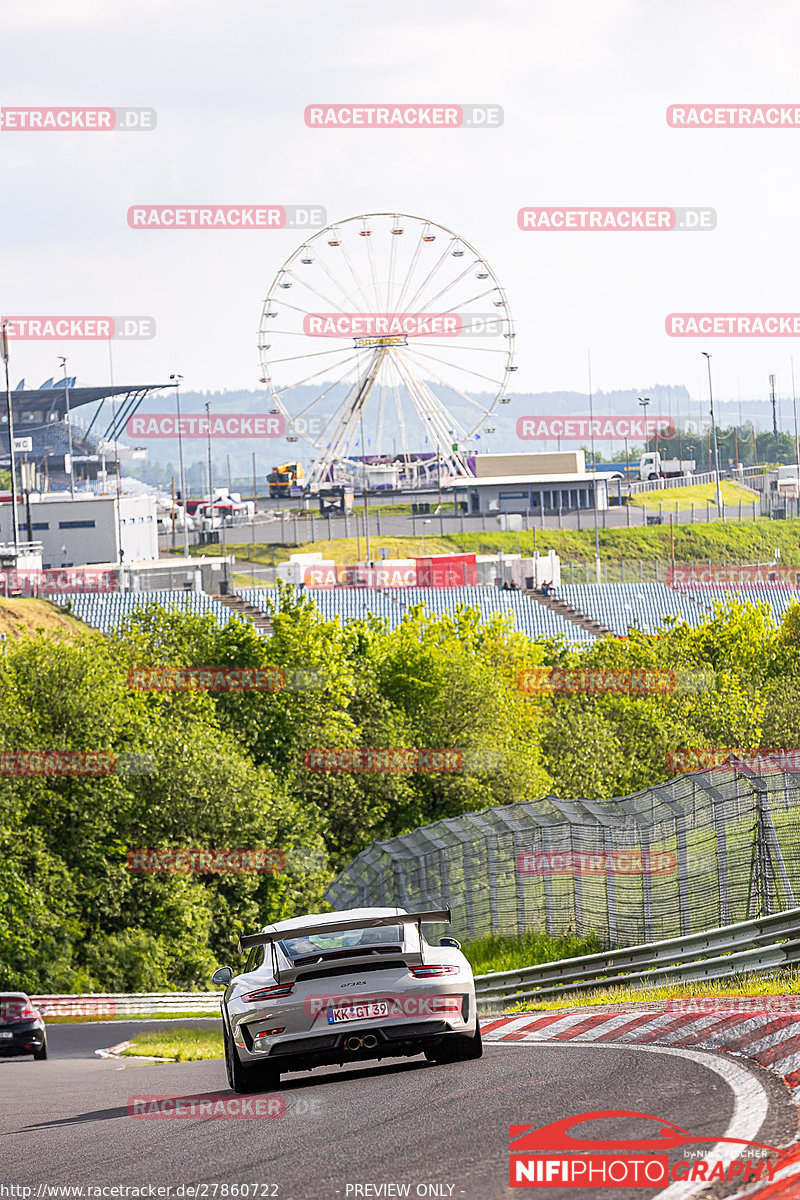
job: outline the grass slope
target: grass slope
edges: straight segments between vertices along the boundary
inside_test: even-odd
[[[31,598],[8,598],[0,597],[0,633],[4,633],[9,637],[32,635],[41,630],[50,636],[59,636],[70,637],[87,631],[88,627],[76,618],[65,613],[49,601]]]
[[[782,565],[800,564],[797,522],[759,518],[754,521],[732,521],[674,526],[675,561],[722,564],[772,561],[775,549],[780,549]],[[377,558],[377,547],[387,547],[391,558],[452,553],[496,554],[499,550],[530,555],[534,546],[534,530],[519,533],[494,531],[431,535],[423,538],[371,536],[372,555]],[[640,510],[632,515],[633,526],[599,531],[600,557],[607,562],[669,560],[671,547],[669,526],[644,527],[634,522],[641,519]],[[229,543],[225,549],[243,562],[270,565],[287,561],[292,553],[321,552],[324,558],[343,563],[358,562],[356,537],[286,545],[267,543]],[[535,546],[540,553],[556,550],[563,562],[594,560],[594,530],[535,530]],[[206,547],[192,547],[194,555],[208,552]],[[364,557],[363,537],[359,546]]]

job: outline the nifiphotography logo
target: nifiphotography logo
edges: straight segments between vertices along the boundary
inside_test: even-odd
[[[745,1183],[770,1182],[777,1167],[768,1156],[779,1153],[776,1147],[756,1142],[721,1136],[698,1136],[672,1123],[645,1113],[616,1110],[602,1110],[576,1114],[539,1128],[517,1124],[509,1127],[509,1183],[511,1187],[546,1188],[565,1187],[603,1189],[641,1187],[650,1189],[667,1185],[670,1181],[712,1183],[718,1181]],[[575,1126],[607,1121],[609,1137],[601,1140],[571,1133]],[[625,1139],[613,1135],[623,1121],[628,1128],[632,1119],[647,1123],[639,1138]],[[709,1144],[708,1154],[686,1148]]]

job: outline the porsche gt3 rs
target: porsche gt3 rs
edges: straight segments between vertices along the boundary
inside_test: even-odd
[[[227,1077],[231,1088],[238,1093],[275,1089],[282,1073],[329,1065],[423,1054],[432,1062],[452,1062],[480,1058],[482,1051],[472,970],[456,939],[443,936],[434,947],[422,935],[423,923],[450,923],[450,909],[409,912],[399,908],[365,908],[295,918],[278,922],[240,940],[239,950],[249,952],[243,973],[235,975],[230,967],[219,967],[212,980],[226,988],[221,1003]]]

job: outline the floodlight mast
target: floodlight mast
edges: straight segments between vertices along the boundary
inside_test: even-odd
[[[19,554],[19,525],[17,509],[17,484],[12,401],[9,374],[9,358],[7,322],[4,318],[0,327],[0,350],[4,364],[8,431],[12,496],[11,501],[14,550],[16,567]]]

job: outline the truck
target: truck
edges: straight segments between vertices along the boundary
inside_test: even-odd
[[[291,462],[275,466],[267,478],[270,497],[289,496],[299,496],[303,494],[305,473],[303,465],[298,462]]]
[[[683,475],[692,475],[696,470],[696,460],[670,459],[663,459],[659,451],[642,453],[639,462],[639,478],[643,481],[652,480],[664,477],[673,477]]]

